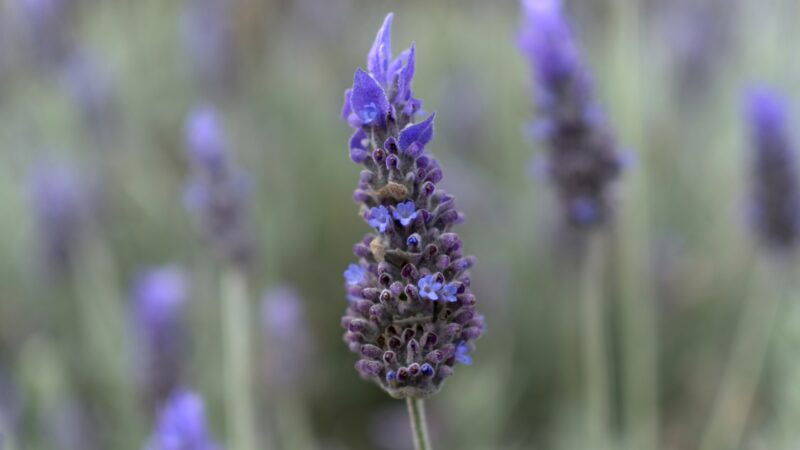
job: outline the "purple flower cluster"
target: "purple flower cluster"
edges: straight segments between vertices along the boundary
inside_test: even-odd
[[[344,274],[350,303],[341,323],[346,330],[344,339],[351,350],[361,356],[355,367],[365,379],[373,380],[395,398],[425,398],[439,391],[444,380],[452,374],[455,362],[469,364],[473,342],[484,332],[484,318],[477,314],[467,271],[474,263],[474,257],[463,255],[461,238],[450,229],[463,221],[463,215],[455,209],[454,198],[436,186],[443,176],[437,160],[425,152],[425,146],[433,137],[433,114],[421,122],[414,121],[422,103],[413,97],[411,86],[415,62],[414,45],[395,59],[391,57],[390,36],[392,17],[389,13],[366,59],[368,71],[357,69],[352,88],[346,91],[343,116],[355,130],[350,142],[350,156],[353,161],[364,166],[354,198],[360,204],[364,220],[376,230],[353,247],[359,262],[348,267]]]
[[[748,95],[745,114],[751,131],[752,153],[752,202],[754,226],[761,240],[768,246],[774,249],[785,249],[793,247],[800,238],[800,186],[796,166],[796,151],[790,140],[790,127],[787,116],[786,105],[781,97],[765,89],[757,89]]]
[[[190,211],[194,214],[207,241],[211,243],[220,258],[236,266],[249,269],[255,260],[255,248],[254,237],[250,228],[246,179],[243,174],[230,164],[227,144],[217,112],[209,106],[195,109],[187,119],[185,134],[186,146],[192,169],[192,175],[186,191],[186,204]]]
[[[159,414],[153,436],[145,449],[150,450],[219,450],[220,448],[213,439],[206,421],[205,407],[202,399],[198,394],[184,390],[178,390],[169,399]]]
[[[622,163],[614,137],[604,120],[592,93],[590,77],[580,57],[576,40],[564,15],[561,0],[523,0],[524,22],[519,38],[519,45],[533,68],[536,97],[541,117],[535,127],[535,135],[549,145],[549,160],[546,166],[547,175],[555,186],[566,221],[574,227],[585,228],[601,224],[608,220],[611,208],[609,186],[620,175]]]
[[[148,270],[136,280],[132,291],[134,330],[136,334],[138,365],[141,369],[140,377],[141,384],[151,404],[156,404],[166,399],[180,384],[183,374],[186,348],[187,346],[183,316],[188,297],[188,289],[185,273],[178,266],[165,266]]]

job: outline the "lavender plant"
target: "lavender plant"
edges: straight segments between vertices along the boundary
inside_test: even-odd
[[[545,172],[557,195],[563,220],[583,238],[578,272],[582,347],[586,428],[586,440],[599,450],[611,446],[610,425],[611,409],[605,313],[603,290],[605,247],[602,231],[612,218],[612,184],[621,174],[622,162],[614,136],[606,122],[592,91],[592,81],[580,54],[578,43],[564,12],[561,0],[522,0],[523,24],[518,37],[519,46],[532,68],[536,104],[539,110],[539,118],[534,127],[535,135],[547,144],[548,150]]]
[[[303,303],[299,294],[293,287],[281,286],[272,289],[265,294],[262,304],[262,329],[265,345],[267,349],[265,363],[269,381],[278,389],[296,389],[298,383],[302,382],[311,355],[312,341],[308,331]]]
[[[750,168],[752,180],[751,208],[754,231],[762,243],[771,250],[790,250],[800,241],[800,179],[797,172],[797,159],[795,150],[790,141],[785,101],[781,98],[765,89],[751,91],[747,102],[746,119],[750,128],[752,147]]]
[[[241,450],[252,450],[259,448],[252,391],[252,333],[248,279],[252,274],[256,257],[255,240],[250,227],[250,217],[248,207],[248,191],[245,178],[230,162],[225,139],[220,121],[215,110],[208,106],[197,108],[189,117],[186,126],[186,145],[192,168],[192,177],[187,187],[185,200],[189,209],[195,216],[205,238],[225,266],[222,274],[220,302],[225,363],[226,413],[231,446]]]
[[[314,448],[312,433],[302,399],[302,388],[309,379],[304,375],[310,372],[313,352],[313,342],[308,325],[302,297],[293,286],[278,286],[268,291],[264,296],[261,313],[263,338],[264,336],[266,382],[271,388],[269,403],[275,406],[271,409],[280,413],[275,414],[278,438],[282,444],[280,448],[291,449]]]
[[[540,117],[534,126],[535,135],[546,143],[549,148],[546,174],[556,190],[566,222],[575,227],[583,229],[594,227],[608,221],[611,211],[610,186],[620,175],[622,162],[613,133],[606,123],[592,92],[591,78],[580,56],[578,46],[570,25],[564,16],[561,0],[523,0],[524,22],[518,37],[519,44],[533,71],[536,102]]]
[[[795,151],[791,139],[785,99],[767,89],[759,88],[750,92],[746,100],[744,119],[749,130],[751,145],[751,218],[755,234],[762,244],[763,253],[771,257],[757,266],[752,280],[753,288],[742,309],[731,352],[706,429],[700,444],[700,450],[712,450],[739,447],[747,424],[747,417],[755,398],[759,382],[770,347],[770,343],[784,300],[794,297],[796,273],[790,262],[800,236],[800,186],[797,175]],[[788,301],[784,313],[790,316],[795,305]],[[782,337],[791,339],[790,324]],[[791,405],[791,399],[782,399],[783,405]]]
[[[179,385],[183,376],[185,355],[187,345],[183,320],[183,314],[188,298],[188,290],[185,274],[182,269],[176,266],[166,266],[151,269],[139,277],[134,284],[132,292],[133,306],[133,316],[136,338],[137,367],[141,370],[139,376],[142,389],[146,394],[149,405],[157,405],[164,401]]]
[[[207,424],[204,404],[202,398],[196,393],[186,390],[179,389],[173,394],[160,412],[153,434],[145,450],[216,450],[221,449],[214,440]]]
[[[191,164],[192,174],[185,193],[185,203],[190,211],[195,217],[203,235],[220,259],[233,266],[249,271],[255,260],[255,244],[249,221],[247,181],[244,176],[231,162],[226,140],[218,114],[211,106],[200,106],[191,113],[186,122],[185,137],[187,153]]]
[[[414,44],[395,59],[391,59],[390,38],[393,15],[388,14],[367,57],[367,71],[357,69],[352,87],[346,91],[342,116],[355,130],[350,141],[350,158],[364,167],[353,198],[359,204],[362,217],[376,232],[367,234],[353,249],[359,263],[351,264],[344,274],[350,303],[341,322],[346,331],[343,339],[352,351],[361,357],[355,367],[362,377],[377,384],[394,398],[408,398],[412,417],[418,425],[421,404],[413,400],[427,398],[439,391],[457,363],[470,364],[474,341],[484,332],[484,318],[477,314],[467,271],[474,263],[474,258],[463,254],[462,241],[452,228],[463,221],[463,215],[455,209],[453,197],[436,185],[444,177],[438,163],[424,148],[432,140],[434,114],[417,123],[415,116],[421,112],[421,102],[413,96],[411,85],[415,67],[415,48]]]
[[[32,170],[29,177],[29,198],[36,231],[41,263],[48,272],[54,274],[63,274],[71,269],[88,226],[93,208],[92,194],[84,179],[74,170],[68,166],[49,163],[41,163]]]
[[[184,0],[185,8],[182,20],[183,35],[186,51],[188,56],[199,87],[203,92],[218,97],[230,92],[234,82],[236,66],[234,56],[234,45],[232,41],[231,28],[228,23],[229,19],[229,9],[232,2],[225,0]]]

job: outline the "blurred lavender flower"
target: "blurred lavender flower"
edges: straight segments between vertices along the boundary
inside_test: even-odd
[[[205,238],[223,260],[245,269],[251,268],[256,256],[255,243],[249,221],[248,198],[248,191],[244,175],[230,163],[227,145],[220,120],[215,110],[207,106],[195,109],[189,116],[186,123],[185,137],[188,156],[192,167],[192,176],[188,184],[185,198],[188,209],[195,215]]]
[[[117,108],[113,82],[107,67],[103,63],[103,61],[95,58],[86,51],[77,51],[72,54],[64,69],[62,80],[73,101],[82,115],[86,128],[97,143],[106,148],[111,146],[117,126]]]
[[[776,94],[765,89],[755,89],[749,93],[746,106],[746,119],[749,125],[753,150],[751,168],[753,181],[752,188],[752,202],[754,227],[763,243],[772,249],[787,249],[793,247],[800,237],[800,182],[797,171],[796,151],[790,140],[790,128],[785,100]]]
[[[73,45],[72,26],[72,17],[76,4],[76,0],[18,0],[21,8],[22,19],[26,25],[37,62],[43,65],[61,64],[69,53]]]
[[[87,450],[99,448],[97,433],[97,426],[90,417],[85,407],[76,402],[70,401],[64,401],[57,406],[50,419],[49,428],[50,440],[54,448],[61,450]]]
[[[139,360],[137,366],[141,369],[140,378],[141,384],[148,397],[151,405],[160,404],[175,390],[182,380],[187,345],[183,317],[186,304],[188,300],[188,288],[184,271],[176,266],[164,266],[151,269],[142,275],[135,281],[132,292],[133,306],[133,316],[137,343],[136,352]]]
[[[48,163],[41,163],[29,173],[29,199],[35,222],[37,243],[45,269],[54,274],[62,274],[70,269],[81,241],[85,237],[93,207],[93,197],[90,187],[80,175],[68,166]]]
[[[229,11],[230,5],[228,0],[185,0],[185,9],[183,19],[183,31],[185,46],[200,87],[203,92],[218,95],[229,93],[235,79],[235,64],[231,28],[229,24]]]
[[[286,286],[271,289],[265,296],[262,305],[262,327],[267,353],[265,360],[268,376],[268,380],[279,388],[283,388],[298,385],[307,369],[312,349],[303,304],[299,293],[293,288]]]
[[[463,344],[462,354],[466,355],[484,329],[483,318],[477,314],[467,271],[474,263],[473,257],[463,255],[461,238],[450,230],[456,224],[463,222],[463,215],[454,208],[454,198],[436,186],[443,176],[439,163],[423,149],[433,136],[433,115],[418,123],[415,118],[422,104],[412,96],[411,85],[415,64],[415,49],[413,45],[396,59],[391,58],[390,31],[393,15],[388,14],[367,57],[367,71],[357,69],[352,88],[346,91],[343,118],[356,130],[350,142],[350,159],[365,166],[353,198],[361,205],[362,216],[379,233],[366,235],[353,249],[360,262],[349,267],[345,275],[350,303],[342,320],[346,332],[344,338],[350,349],[361,356],[355,367],[363,377],[376,383],[395,398],[425,398],[439,391],[444,380],[453,373],[457,344]]]
[[[567,222],[578,228],[592,227],[606,222],[611,210],[609,186],[620,174],[622,163],[612,134],[604,120],[592,93],[590,76],[583,66],[575,38],[563,12],[561,0],[523,0],[524,22],[519,37],[519,45],[533,68],[537,102],[541,117],[535,127],[537,137],[547,142],[550,148],[547,174],[555,186]]]
[[[153,435],[146,448],[148,450],[216,450],[220,448],[213,439],[206,421],[205,407],[202,398],[196,393],[185,390],[178,390],[172,395],[159,414]]]

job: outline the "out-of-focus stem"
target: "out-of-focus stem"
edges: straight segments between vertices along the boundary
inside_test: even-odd
[[[224,379],[225,385],[225,407],[229,448],[233,450],[260,450],[255,424],[253,398],[252,366],[253,354],[251,344],[251,324],[252,316],[250,310],[248,289],[246,278],[237,270],[228,270],[223,274],[221,282],[221,311],[225,365]]]
[[[407,404],[411,426],[415,450],[432,450],[429,438],[425,415],[424,404],[424,400],[408,397],[407,400]]]
[[[772,276],[783,272],[776,267],[765,267],[761,263],[757,268],[749,297],[745,301],[731,352],[706,430],[699,446],[700,450],[725,450],[739,448],[740,443],[757,389],[762,370],[765,363],[773,328],[781,302],[772,290]]]
[[[110,435],[109,445],[116,447],[141,435],[144,428],[137,402],[131,360],[125,335],[125,313],[121,297],[121,291],[116,284],[117,277],[116,266],[112,253],[100,238],[88,241],[83,249],[81,263],[77,265],[74,280],[75,291],[79,313],[78,348],[83,349],[78,358],[82,373],[77,374],[79,378],[88,378],[98,390],[106,393],[103,401],[108,402],[110,426],[120,429]]]
[[[17,446],[15,438],[9,425],[6,421],[5,418],[0,415],[0,449],[7,450],[17,450]]]
[[[281,449],[286,450],[302,449],[311,450],[315,448],[309,423],[307,414],[302,402],[292,393],[278,393],[277,398],[276,418],[278,427],[280,434],[279,439],[281,443]]]
[[[586,237],[585,253],[581,262],[580,298],[581,302],[582,336],[583,346],[582,350],[583,362],[586,427],[586,439],[597,449],[607,449],[610,443],[609,428],[610,423],[609,400],[608,353],[606,338],[603,292],[604,237],[601,231],[592,231]]]

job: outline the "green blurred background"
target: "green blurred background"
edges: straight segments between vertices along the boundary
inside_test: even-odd
[[[262,257],[256,281],[258,292],[287,282],[301,291],[315,350],[294,402],[308,415],[311,436],[319,449],[410,449],[410,438],[403,405],[359,378],[352,366],[356,359],[341,341],[340,316],[346,306],[341,273],[352,260],[351,247],[367,230],[350,197],[360,170],[346,154],[350,128],[339,119],[342,95],[364,58],[385,13],[395,11],[394,52],[416,41],[418,52],[415,92],[437,116],[436,137],[428,149],[439,158],[445,175],[444,183],[468,218],[460,230],[468,252],[478,257],[472,285],[489,327],[474,355],[475,365],[459,367],[442,392],[427,403],[437,449],[592,448],[576,442],[575,417],[580,408],[577,337],[569,241],[561,232],[546,184],[530,176],[531,159],[543,150],[525,136],[526,125],[534,116],[529,69],[513,42],[521,15],[516,1],[219,0],[232,41],[227,87],[212,93],[202,87],[187,51],[182,20],[191,1],[138,0],[134,1],[64,0],[68,63],[55,65],[40,61],[21,0],[0,0],[0,378],[0,408],[21,449],[88,448],[141,449],[152,422],[147,413],[107,413],[136,406],[124,399],[132,363],[124,316],[88,333],[119,358],[75,370],[77,355],[90,350],[69,345],[82,313],[96,305],[110,315],[127,311],[129,286],[137,273],[152,265],[179,263],[191,272],[191,384],[207,401],[211,425],[220,441],[225,441],[216,265],[181,202],[188,169],[184,154],[183,123],[189,110],[210,97],[220,107],[234,158],[250,175],[255,226]],[[637,344],[622,325],[631,299],[645,306],[627,311],[654,316],[659,441],[664,449],[695,448],[708,416],[753,271],[755,250],[744,216],[747,187],[746,130],[741,122],[741,94],[754,81],[763,81],[785,92],[793,102],[792,124],[800,125],[800,3],[793,0],[568,1],[600,98],[633,162],[618,188],[618,212],[606,285],[615,405],[614,427],[623,436],[632,430],[623,408],[625,349]],[[101,185],[102,218],[91,234],[79,271],[67,279],[42,273],[28,191],[28,172],[41,160],[69,164]],[[774,448],[776,399],[792,398],[782,381],[798,374],[797,339],[773,350],[745,433],[744,448]],[[259,427],[272,437],[282,410],[273,403],[269,382],[258,377]],[[100,443],[69,447],[61,435],[79,428],[98,433]],[[785,331],[800,326],[798,315],[787,310]],[[780,287],[762,293],[783,295]]]

